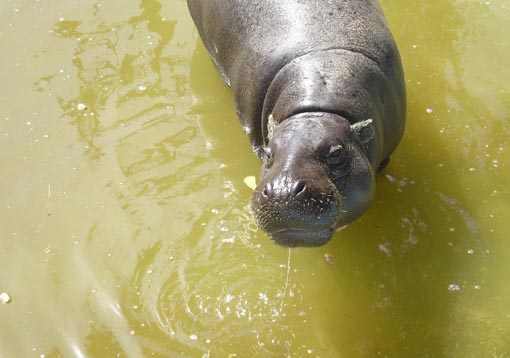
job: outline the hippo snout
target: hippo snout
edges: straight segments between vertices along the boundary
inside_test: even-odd
[[[256,221],[263,230],[267,232],[275,242],[281,245],[290,247],[301,246],[317,246],[322,245],[329,240],[335,228],[339,211],[339,197],[335,187],[326,180],[299,178],[295,178],[289,173],[283,172],[276,176],[262,181],[254,192],[252,199],[252,206]]]
[[[306,193],[306,183],[302,180],[297,180],[293,181],[289,181],[288,183],[282,183],[278,181],[271,181],[266,184],[263,188],[261,194],[261,203],[278,200],[284,202],[289,202],[292,200],[298,200],[298,197],[303,197]]]

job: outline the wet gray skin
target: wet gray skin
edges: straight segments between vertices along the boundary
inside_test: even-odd
[[[276,128],[272,138],[264,149],[263,166],[259,184],[252,195],[252,209],[258,225],[278,244],[288,247],[303,246],[319,246],[329,241],[336,228],[347,224],[361,215],[369,205],[374,191],[374,172],[371,164],[362,150],[363,144],[372,138],[373,134],[369,120],[365,125],[351,126],[347,120],[337,115],[326,113],[301,113],[287,119]]]
[[[374,175],[378,168],[384,166],[400,141],[405,127],[406,105],[405,83],[399,53],[377,0],[323,0],[319,2],[296,0],[188,0],[189,9],[200,36],[222,78],[232,89],[237,114],[256,155],[264,161],[260,181],[253,195],[252,208],[257,224],[278,244],[289,247],[322,245],[330,239],[335,228],[343,226],[360,216],[368,207],[374,192]]]

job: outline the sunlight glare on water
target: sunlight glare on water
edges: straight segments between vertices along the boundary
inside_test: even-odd
[[[405,135],[385,172],[378,175],[375,202],[363,217],[340,232],[324,248],[288,250],[274,245],[256,226],[248,203],[260,166],[236,117],[230,90],[220,80],[197,35],[183,0],[118,2],[56,0],[51,2],[3,2],[0,6],[0,41],[2,52],[0,99],[0,196],[0,358],[167,357],[507,357],[510,345],[510,247],[508,240],[510,209],[509,60],[510,8],[504,0],[381,1],[403,57],[408,93],[408,121]]]

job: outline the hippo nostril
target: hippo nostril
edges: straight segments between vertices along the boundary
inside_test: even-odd
[[[262,195],[265,199],[269,199],[273,194],[273,189],[270,183],[268,183],[263,189],[261,193]]]
[[[287,200],[293,197],[297,197],[303,194],[307,189],[307,187],[304,181],[296,181],[289,183],[285,183],[271,182],[264,185],[260,192],[260,195],[263,200]]]
[[[301,181],[299,181],[294,185],[294,189],[293,192],[295,196],[299,196],[301,194],[306,190],[306,186],[305,182]]]

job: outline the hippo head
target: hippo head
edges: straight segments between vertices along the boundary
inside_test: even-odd
[[[288,118],[275,127],[268,144],[263,151],[263,166],[259,183],[253,194],[252,207],[255,218],[258,224],[271,238],[277,244],[288,247],[305,246],[320,246],[329,241],[336,228],[343,226],[360,216],[368,207],[374,192],[374,170],[363,149],[364,144],[373,138],[374,132],[372,121],[368,120],[352,125],[341,116],[328,113],[303,113]]]

